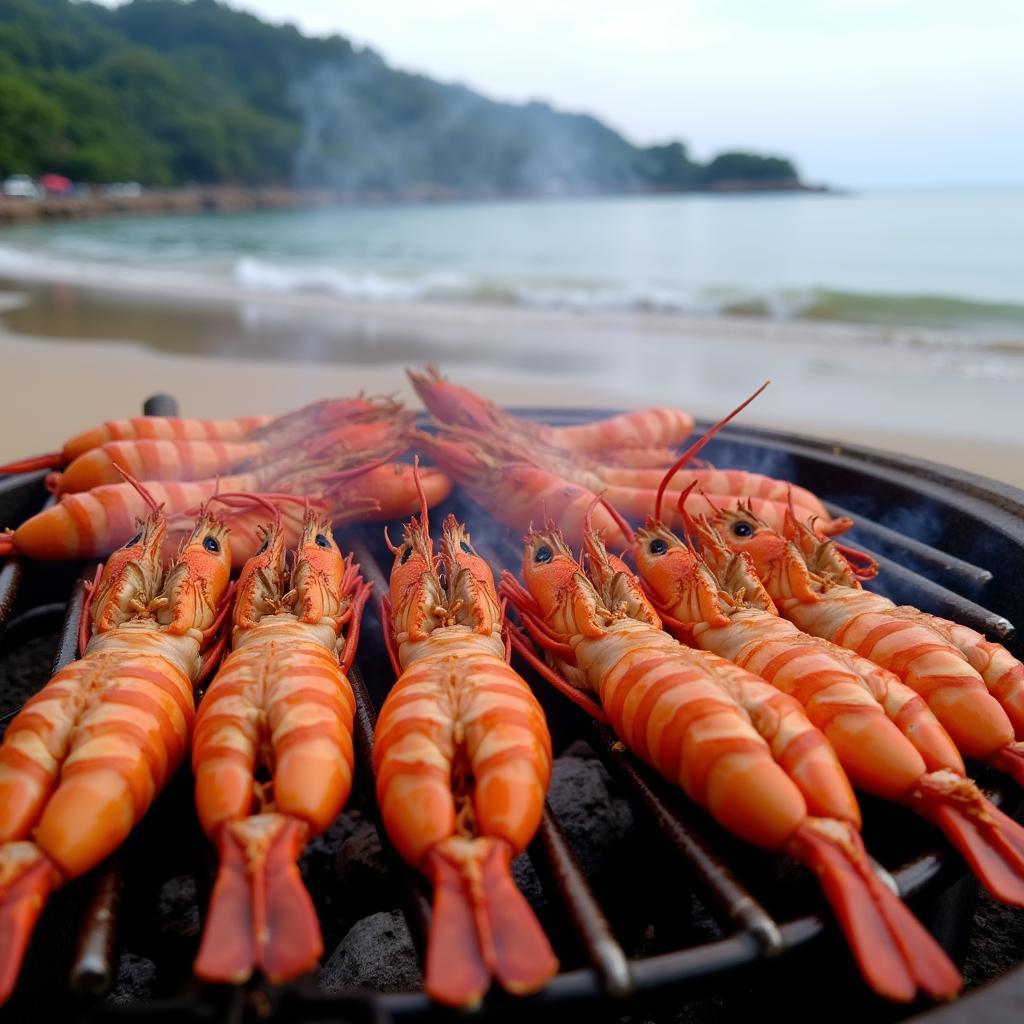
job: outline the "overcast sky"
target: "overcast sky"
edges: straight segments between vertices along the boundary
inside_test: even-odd
[[[594,113],[640,144],[682,138],[699,159],[736,147],[792,156],[807,179],[842,184],[1024,184],[1024,4],[1019,0],[550,0],[364,0],[232,0],[232,4],[276,22],[291,21],[308,33],[338,32],[375,49],[396,66],[467,84],[494,98],[519,101],[540,97],[561,108]]]

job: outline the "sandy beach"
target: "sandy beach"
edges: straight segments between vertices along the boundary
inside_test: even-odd
[[[0,280],[0,389],[6,429],[0,435],[0,460],[52,449],[73,433],[103,419],[136,414],[144,397],[160,390],[177,396],[184,415],[212,417],[254,412],[278,413],[318,398],[357,392],[394,393],[416,405],[403,368],[433,363],[461,382],[506,405],[629,408],[658,403],[678,405],[705,419],[720,416],[767,378],[774,382],[743,421],[928,458],[1024,487],[1024,420],[1018,399],[1024,379],[1024,353],[948,331],[726,317],[708,318],[642,313],[577,313],[493,306],[341,299],[330,295],[242,291],[219,282],[165,279],[157,292],[150,277],[93,267],[74,284],[31,271]]]

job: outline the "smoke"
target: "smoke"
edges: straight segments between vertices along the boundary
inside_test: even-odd
[[[346,63],[321,64],[291,85],[288,98],[303,120],[303,136],[294,161],[294,181],[300,187],[328,187],[349,194],[418,197],[579,192],[639,188],[644,184],[638,152],[616,133],[591,117],[559,113],[544,103],[504,104],[491,101],[465,88],[391,70],[376,58],[363,54]]]

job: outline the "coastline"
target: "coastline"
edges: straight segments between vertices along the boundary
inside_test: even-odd
[[[657,403],[682,406],[699,418],[716,419],[767,378],[775,383],[743,417],[746,423],[883,449],[950,464],[1024,488],[1024,436],[1018,398],[1024,378],[1024,352],[986,350],[970,335],[947,331],[731,317],[705,317],[625,312],[587,313],[449,303],[379,301],[303,293],[253,293],[213,281],[135,279],[129,270],[105,281],[100,267],[85,284],[25,271],[14,281],[4,268],[0,282],[0,341],[6,428],[0,436],[0,460],[51,450],[72,434],[101,419],[136,414],[144,398],[158,390],[175,394],[185,415],[212,417],[287,410],[321,397],[358,392],[394,393],[417,406],[402,369],[433,362],[454,379],[505,405],[631,408]]]
[[[394,192],[368,192],[352,193],[330,189],[302,189],[280,185],[257,187],[218,185],[148,189],[138,196],[109,195],[91,189],[87,195],[48,194],[36,200],[6,199],[0,194],[0,226],[38,222],[112,217],[312,209],[428,203],[453,203],[658,195],[731,195],[781,193],[843,195],[847,192],[824,185],[812,185],[796,179],[767,180],[725,179],[703,186],[609,190],[568,189],[515,191],[482,188],[462,190],[426,185]]]

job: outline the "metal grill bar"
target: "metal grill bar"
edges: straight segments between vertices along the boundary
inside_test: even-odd
[[[70,985],[75,992],[85,995],[102,994],[110,989],[116,979],[118,954],[116,943],[123,886],[123,865],[121,851],[117,851],[100,866],[90,902],[82,918],[75,955],[70,971]],[[77,643],[82,604],[73,600],[62,633],[58,657],[68,659],[54,665],[54,674],[77,656]],[[149,416],[176,416],[179,412],[177,400],[167,394],[156,394],[143,403],[143,414]],[[88,575],[90,581],[95,571],[94,565]]]
[[[74,583],[59,637],[50,674],[50,678],[77,657],[79,626],[86,596],[86,584],[92,581],[95,571],[95,565],[89,565],[84,568]]]
[[[425,952],[431,917],[431,907],[410,869],[395,851],[379,818],[379,809],[374,801],[377,830],[382,846],[388,857],[393,872],[402,885],[404,910],[422,961]],[[375,790],[375,774],[373,762],[373,754],[376,714],[360,670],[357,664],[353,664],[348,674],[356,705],[354,728],[357,750],[360,762],[359,768],[365,779],[369,780],[371,792]],[[361,566],[365,567],[366,563],[360,561]]]
[[[72,990],[83,995],[97,995],[109,991],[116,979],[118,958],[117,937],[123,887],[123,853],[118,849],[100,867],[89,904],[82,917],[75,954],[69,976]],[[71,603],[64,625],[53,675],[77,656],[78,636],[84,598],[84,580],[80,578],[82,599]],[[178,401],[167,395],[154,395],[144,402],[143,411],[146,416],[173,416],[178,414]],[[91,581],[95,573],[95,563],[83,570],[84,579]]]
[[[952,619],[986,634],[989,638],[1002,643],[1010,643],[1015,639],[1016,627],[1004,617],[869,549],[860,546],[861,550],[877,561],[885,588],[898,603],[903,600],[912,600],[925,611],[931,611],[940,616]]]
[[[633,992],[633,984],[627,959],[574,857],[555,816],[549,804],[545,803],[545,809],[538,835],[545,859],[553,875],[557,889],[569,912],[577,933],[601,980],[603,989],[609,995],[620,999]]]
[[[389,584],[387,576],[379,564],[376,557],[359,531],[352,530],[345,532],[343,548],[350,551],[359,565],[364,578],[373,585],[374,594],[378,600],[389,593]],[[373,733],[371,728],[371,741]]]
[[[81,918],[76,950],[68,975],[72,990],[83,995],[97,995],[108,991],[115,981],[118,954],[116,940],[122,883],[121,857],[116,853],[99,866],[89,903]],[[79,629],[86,595],[86,584],[91,582],[95,574],[95,563],[90,563],[84,567],[75,583],[61,630],[50,678],[77,658]]]
[[[905,459],[880,450],[819,440],[733,424],[719,432],[718,439],[739,441],[751,447],[777,453],[797,460],[808,476],[800,482],[829,496],[844,488],[859,494],[868,494],[862,487],[867,476],[878,491],[885,489],[924,498],[970,517],[1019,540],[1024,532],[1020,518],[1020,492],[1014,488],[970,473],[922,460]]]
[[[116,977],[117,951],[117,929],[123,883],[122,859],[120,853],[114,853],[104,866],[96,882],[92,898],[83,916],[74,959],[70,973],[71,989],[80,995],[101,995],[111,988]]]
[[[0,476],[0,529],[16,526],[39,510],[40,502],[46,495],[44,483],[48,470],[38,470],[33,472]]]
[[[779,955],[784,947],[784,941],[778,924],[753,895],[740,883],[707,843],[692,827],[685,825],[646,781],[635,759],[610,729],[594,722],[591,728],[593,748],[615,779],[644,806],[659,828],[688,863],[699,881],[721,913],[738,928],[749,932],[757,942],[761,955],[768,957]]]
[[[946,553],[914,538],[898,532],[858,513],[853,512],[830,501],[827,506],[833,516],[848,517],[854,521],[853,532],[876,540],[887,547],[897,549],[934,571],[957,578],[961,582],[976,588],[983,586],[992,580],[993,574],[988,570]]]
[[[23,572],[20,559],[15,557],[9,559],[0,570],[0,639],[2,637],[10,617],[22,578]]]

